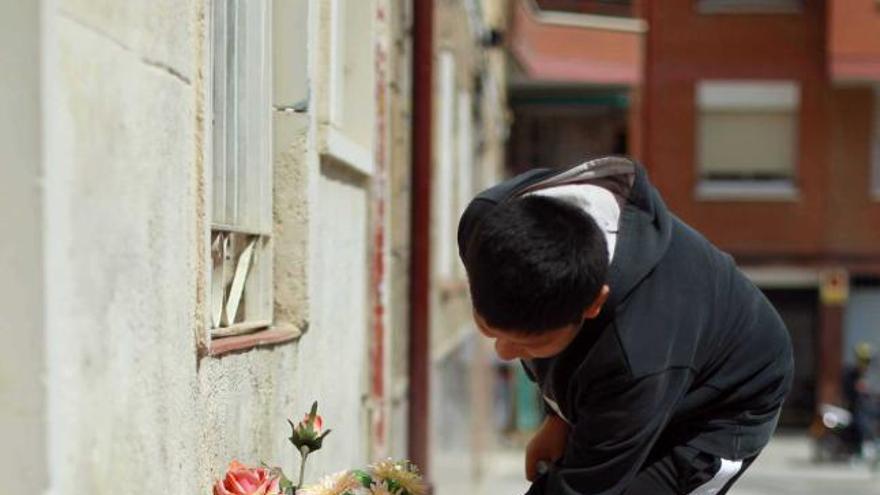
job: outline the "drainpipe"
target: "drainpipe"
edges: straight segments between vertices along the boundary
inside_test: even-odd
[[[654,130],[653,121],[654,117],[653,106],[656,92],[654,86],[655,82],[655,49],[657,34],[657,30],[654,22],[657,17],[658,2],[650,0],[641,0],[637,5],[636,13],[646,21],[648,28],[642,39],[643,52],[642,65],[642,79],[639,91],[639,114],[638,136],[639,142],[635,145],[638,152],[637,158],[650,171],[654,165],[653,134]]]
[[[430,248],[430,222],[432,155],[433,45],[433,22],[434,0],[413,0],[413,77],[411,181],[411,217],[410,302],[409,362],[408,457],[421,468],[426,480],[430,479],[429,436],[429,414],[430,406],[429,373],[430,365],[429,342]]]

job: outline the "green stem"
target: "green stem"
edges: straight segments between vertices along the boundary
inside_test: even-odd
[[[306,463],[309,453],[309,447],[303,446],[300,450],[301,457],[302,457],[300,465],[299,476],[297,485],[296,490],[300,489],[303,485],[304,471]]]

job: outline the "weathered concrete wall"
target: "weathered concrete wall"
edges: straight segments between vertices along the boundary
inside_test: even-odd
[[[392,11],[389,17],[391,43],[389,61],[389,131],[391,138],[389,145],[389,172],[388,187],[390,199],[389,212],[389,243],[390,257],[388,274],[389,298],[390,302],[389,329],[391,339],[389,352],[390,370],[389,398],[391,402],[391,413],[389,428],[389,454],[395,457],[405,457],[407,452],[407,419],[409,328],[410,251],[411,163],[411,148],[412,66],[411,62],[412,50],[410,33],[412,28],[411,10],[408,5],[409,0],[395,0],[391,3]]]
[[[42,195],[40,73],[39,54],[41,46],[40,7],[38,2],[1,2],[0,7],[0,120],[0,224],[3,228],[0,253],[0,336],[4,342],[0,346],[0,437],[4,440],[0,453],[0,477],[3,481],[3,493],[38,493],[47,486],[45,403],[45,372],[46,360],[43,329],[44,273],[42,267]]]
[[[204,490],[210,473],[201,468],[197,446],[206,443],[199,437],[204,405],[200,398],[194,332],[198,322],[194,311],[199,235],[196,231],[197,178],[194,164],[197,151],[195,140],[194,39],[195,5],[191,2],[126,2],[124,9],[117,3],[59,2],[47,25],[54,57],[48,69],[55,112],[50,116],[46,176],[48,304],[50,463],[53,494],[107,493],[138,485],[160,473],[175,491],[197,493]],[[147,27],[140,23],[143,18],[177,19]]]
[[[46,236],[47,304],[49,461],[52,493],[67,495],[136,492],[145,483],[171,493],[208,493],[210,484],[234,457],[253,464],[263,460],[295,467],[286,418],[300,416],[316,398],[332,430],[325,444],[327,452],[315,456],[306,474],[313,480],[321,473],[366,462],[363,392],[366,371],[367,271],[367,184],[330,165],[321,166],[315,143],[316,116],[275,112],[275,229],[276,317],[309,328],[298,342],[215,357],[198,358],[197,341],[206,321],[204,279],[207,227],[205,221],[206,133],[208,6],[207,0],[115,1],[57,0],[47,15],[49,88],[44,100],[51,106],[46,153]],[[308,46],[312,74],[327,67],[316,46]],[[324,89],[314,85],[311,96],[318,99]],[[322,22],[314,11],[311,25]]]

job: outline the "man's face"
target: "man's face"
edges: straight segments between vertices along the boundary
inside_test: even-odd
[[[545,331],[535,335],[513,329],[503,329],[492,327],[475,311],[474,318],[478,328],[482,334],[495,341],[495,349],[498,356],[504,360],[544,358],[552,357],[562,352],[576,337],[582,325],[584,320],[596,318],[599,314],[610,293],[608,285],[603,285],[594,300],[583,312],[583,318],[580,323],[572,324]]]
[[[554,356],[562,352],[575,338],[581,325],[573,324],[546,331],[536,335],[514,330],[499,329],[488,325],[478,314],[474,313],[474,319],[481,333],[487,337],[494,340],[495,352],[503,360],[545,358]]]

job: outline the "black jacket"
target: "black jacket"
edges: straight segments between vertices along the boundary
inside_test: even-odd
[[[565,170],[535,169],[480,193],[470,204],[460,220],[458,238],[462,258],[484,214],[508,200],[535,189],[566,183],[589,183],[604,186],[616,194],[622,207],[616,248],[608,277],[611,296],[597,319],[587,321],[576,339],[559,356],[525,362],[546,396],[557,402],[562,414],[573,424],[564,457],[533,485],[529,493],[606,495],[622,493],[651,456],[673,445],[688,444],[715,456],[736,460],[754,456],[766,445],[776,426],[779,409],[791,386],[793,361],[790,338],[780,318],[763,294],[738,270],[732,258],[669,212],[641,166],[625,158],[605,157]]]

